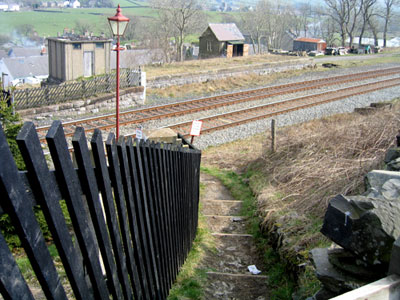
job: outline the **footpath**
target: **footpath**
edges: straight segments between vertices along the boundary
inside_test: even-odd
[[[246,218],[239,215],[242,205],[242,201],[233,199],[228,190],[215,178],[207,174],[201,174],[201,182],[206,185],[205,194],[201,199],[202,207],[202,213],[206,216],[207,223],[215,241],[216,251],[212,252],[208,252],[203,262],[203,267],[211,271],[207,271],[208,279],[205,291],[205,299],[225,299],[234,300],[248,299],[264,300],[268,299],[267,280],[260,255],[257,250],[252,236],[246,233]],[[249,266],[255,266],[261,273],[255,275],[249,272]]]

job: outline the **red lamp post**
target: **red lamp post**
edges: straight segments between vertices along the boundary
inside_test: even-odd
[[[128,24],[130,19],[122,15],[120,5],[118,5],[117,11],[116,15],[112,17],[108,17],[109,24],[113,35],[117,37],[117,42],[115,52],[116,50],[116,136],[118,140],[119,134],[119,87],[120,83],[119,76],[120,61],[120,57],[119,53],[121,49],[120,46],[120,37],[123,36]]]

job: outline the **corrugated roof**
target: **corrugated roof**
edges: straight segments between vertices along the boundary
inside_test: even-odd
[[[209,24],[209,27],[215,35],[218,40],[221,41],[235,41],[242,40],[244,41],[245,39],[240,31],[237,27],[235,23],[231,23],[219,24],[215,23],[213,24]]]
[[[48,56],[36,56],[34,57],[7,58],[3,58],[3,61],[14,78],[22,78],[30,76],[44,76],[49,74],[48,67]]]
[[[294,40],[297,41],[304,42],[317,43],[324,43],[325,41],[321,39],[309,38],[301,37],[303,38],[298,38]]]

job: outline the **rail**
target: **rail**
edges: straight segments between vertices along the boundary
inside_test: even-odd
[[[147,121],[188,114],[244,102],[249,102],[274,96],[315,89],[325,86],[357,81],[384,76],[399,74],[400,68],[388,68],[372,72],[351,74],[320,79],[293,83],[249,90],[209,97],[162,105],[145,108],[126,111],[120,113],[120,126],[127,126],[133,124],[139,124]],[[83,126],[87,132],[97,129],[107,130],[115,127],[115,114],[106,115],[66,122],[64,124],[64,128],[67,136],[72,135],[76,126]],[[39,132],[48,131],[48,126],[37,127],[42,140],[40,141],[45,142],[44,135]]]

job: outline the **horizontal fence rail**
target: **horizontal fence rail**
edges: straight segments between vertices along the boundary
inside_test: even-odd
[[[13,91],[13,100],[16,109],[24,109],[49,105],[65,102],[70,100],[83,99],[99,94],[113,92],[116,88],[116,74],[113,73],[107,74],[79,82],[66,83],[58,85],[49,85],[42,87],[17,90]],[[123,88],[132,87],[141,85],[141,70],[121,69],[120,72],[120,87]]]
[[[75,299],[165,299],[190,249],[197,230],[201,152],[197,149],[168,144],[152,143],[121,137],[117,142],[111,132],[104,144],[100,130],[95,131],[90,141],[90,151],[83,128],[77,128],[73,138],[74,160],[69,153],[61,122],[55,120],[46,136],[54,169],[50,169],[44,155],[33,123],[26,122],[17,136],[17,142],[26,166],[26,171],[18,171],[1,125],[0,130],[0,177],[1,209],[8,214],[36,275],[38,283],[47,299],[68,299],[72,289]],[[27,283],[16,262],[3,236],[0,231],[0,292],[4,299],[33,299],[31,283]],[[62,265],[55,265],[33,209],[37,204],[43,212],[53,242],[57,249]],[[60,204],[61,200],[65,201],[69,216],[65,216]]]

